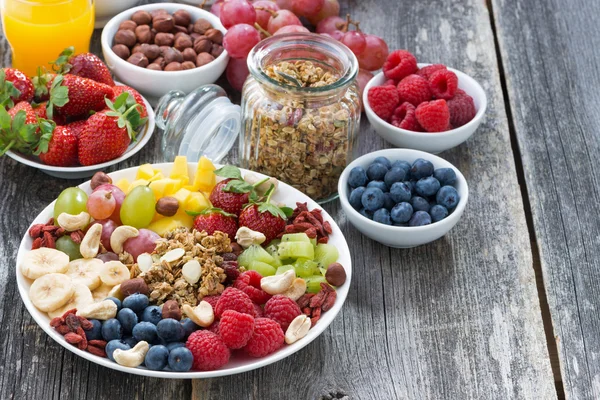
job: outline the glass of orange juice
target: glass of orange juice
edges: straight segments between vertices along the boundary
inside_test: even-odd
[[[49,67],[49,63],[57,59],[59,54],[67,47],[75,46],[75,53],[88,52],[90,40],[94,27],[94,0],[0,0],[3,26],[5,35],[12,49],[12,66],[20,70],[29,76],[36,76],[38,66]]]

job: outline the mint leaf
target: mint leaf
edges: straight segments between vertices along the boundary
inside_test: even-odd
[[[226,178],[231,178],[236,179],[243,180],[240,170],[236,166],[226,165],[221,168],[214,171],[214,173],[218,176]]]
[[[293,209],[289,207],[280,207],[280,208],[286,216],[287,218],[291,217],[293,213]]]
[[[236,215],[226,212],[223,210],[219,208],[208,208],[204,210],[199,212],[188,210],[185,211],[188,215],[193,216],[204,215],[208,215],[218,213],[223,215],[227,217],[236,217]]]
[[[273,204],[269,203],[263,203],[258,207],[258,211],[262,213],[265,212],[269,212],[273,215],[277,217],[279,217],[283,219],[287,219],[287,217],[285,213],[278,207]]]
[[[235,179],[228,182],[223,189],[225,192],[240,193],[248,193],[252,191],[254,189],[253,186],[246,182],[242,180],[239,180]]]

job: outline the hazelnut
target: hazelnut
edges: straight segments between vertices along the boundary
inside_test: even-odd
[[[237,256],[235,253],[231,252],[229,253],[225,253],[221,254],[223,261],[237,261]]]
[[[132,54],[136,53],[141,52],[141,44],[136,44],[131,51],[131,55]]]
[[[201,37],[205,37],[205,36],[195,32],[191,32],[193,33],[190,33],[190,35],[194,41],[198,38]]]
[[[344,268],[341,264],[337,263],[333,263],[328,266],[325,276],[328,283],[334,286],[340,286],[344,284],[346,280],[346,273]]]
[[[118,30],[129,30],[134,31],[137,26],[136,22],[135,22],[131,20],[125,20],[127,21],[123,21],[119,26]]]
[[[141,45],[140,53],[141,51],[150,61],[154,60],[161,55],[160,47],[154,44],[147,44],[145,43]]]
[[[174,47],[180,51],[183,51],[184,49],[192,47],[193,43],[191,38],[188,34],[183,34],[175,40],[174,45]]]
[[[140,25],[136,27],[135,32],[136,37],[138,43],[150,43],[152,34],[151,35],[150,27],[147,25]]]
[[[183,61],[185,62],[181,63],[181,68],[184,70],[196,68],[196,66],[194,62],[190,61]]]
[[[214,43],[221,44],[222,44],[223,37],[223,33],[220,31],[216,29],[209,29],[203,34]]]
[[[120,288],[120,292],[125,296],[127,296],[138,293],[146,295],[149,294],[149,287],[145,282],[143,278],[133,278],[122,282]]]
[[[179,63],[183,62],[183,57],[180,51],[174,48],[169,48],[169,49],[162,52],[162,54],[164,58],[165,65],[167,65],[173,62],[177,62]]]
[[[130,30],[119,30],[115,35],[114,40],[114,44],[122,44],[130,48],[134,46],[136,43],[136,36],[134,32]]]
[[[132,15],[131,20],[135,22],[138,25],[149,25],[152,20],[152,16],[149,12],[142,10],[138,10],[140,11],[137,11]]]
[[[237,256],[238,256],[245,250],[236,242],[232,242],[231,244],[232,252]]]
[[[191,48],[187,48],[182,51],[182,54],[184,61],[190,61],[194,63],[195,63],[197,55],[195,51]]]
[[[163,319],[172,318],[176,320],[180,320],[182,315],[180,308],[177,301],[175,300],[168,300],[163,304],[162,311],[162,317]]]
[[[166,65],[167,66],[163,69],[166,71],[178,71],[182,70],[182,68],[181,63],[174,61],[170,63]]]
[[[210,52],[213,57],[217,58],[223,53],[224,49],[224,47],[218,44],[213,43],[212,46],[211,50]]]
[[[205,36],[202,36],[195,40],[193,45],[194,51],[198,54],[205,52],[209,52],[210,51],[212,46],[212,42]]]
[[[161,55],[152,62],[160,66],[161,70],[163,69],[166,64],[165,65],[164,58]]]
[[[130,51],[128,47],[122,44],[117,44],[112,47],[113,52],[118,56],[123,59],[127,59],[130,55]]]
[[[127,61],[132,64],[143,68],[147,67],[149,64],[149,62],[147,58],[143,53],[139,52],[135,53],[133,53],[128,59]]]
[[[173,14],[175,25],[186,27],[190,24],[191,20],[191,16],[189,12],[185,10],[181,9],[176,11]]]
[[[164,197],[159,199],[155,206],[155,210],[158,214],[169,217],[175,215],[179,208],[179,202],[176,198],[172,197]]]
[[[157,32],[154,28],[151,28],[151,32],[152,36],[151,38],[151,42],[154,43]]]
[[[188,32],[190,33],[194,32],[193,31],[194,24],[192,23],[190,23],[187,28],[188,28]]]
[[[206,31],[213,28],[211,23],[208,20],[204,19],[199,19],[197,20],[196,20],[193,26],[193,31],[200,34],[205,34]]]
[[[150,13],[152,18],[153,18],[159,15],[169,15],[168,11],[165,9],[155,9],[157,10],[152,10]]]
[[[177,33],[188,33],[188,29],[182,26],[176,25],[175,25],[172,31],[172,32]]]
[[[146,68],[151,70],[162,71],[162,67],[159,64],[155,63],[150,63]]]
[[[90,182],[90,186],[92,190],[94,190],[98,187],[105,184],[112,184],[112,180],[110,176],[105,173],[101,171],[97,171],[93,176]]]
[[[154,38],[154,43],[160,46],[172,46],[174,43],[174,35],[170,33],[166,33],[160,32],[161,33],[157,33],[155,39]]]
[[[199,67],[208,64],[214,60],[214,57],[210,54],[206,52],[198,54],[196,61],[196,66]]]
[[[157,30],[157,32],[169,32],[173,29],[174,25],[174,21],[172,16],[162,14],[152,18],[154,19],[152,21],[153,28]]]

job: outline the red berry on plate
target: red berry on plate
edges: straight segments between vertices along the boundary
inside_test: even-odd
[[[464,125],[473,119],[477,112],[472,97],[467,94],[459,88],[454,98],[447,100],[450,116],[450,123],[454,129]]]
[[[268,318],[256,318],[255,320],[254,331],[252,336],[245,347],[242,349],[249,355],[253,357],[263,357],[268,355],[279,349],[284,343],[285,336],[283,331],[278,323]]]
[[[400,103],[407,102],[417,107],[422,102],[431,100],[432,96],[428,81],[424,78],[415,74],[411,74],[403,79],[398,85],[397,87],[400,98]]]
[[[198,231],[205,231],[211,236],[216,230],[227,234],[230,238],[234,238],[238,228],[236,220],[234,215],[227,213],[222,210],[215,208],[211,208],[204,210],[194,218],[194,228]]]
[[[215,185],[209,197],[210,201],[214,208],[219,208],[228,213],[239,215],[242,210],[244,205],[248,203],[251,190],[241,193],[235,192],[230,190],[226,190],[230,182],[235,181],[243,182],[242,180],[230,179],[225,179]]]
[[[416,119],[415,106],[407,102],[403,102],[395,111],[391,118],[391,124],[399,128],[414,131],[423,131],[423,128],[419,124]]]
[[[63,100],[63,102],[53,104],[56,108],[54,110],[67,117],[89,115],[89,111],[100,111],[106,108],[105,98],[111,99],[113,96],[113,91],[112,87],[96,81],[78,76],[67,74],[66,76],[58,75],[53,79],[50,92],[52,102],[55,97]],[[65,97],[69,100],[64,102]],[[59,95],[59,92],[65,92]]]
[[[34,95],[34,87],[33,83],[24,73],[17,69],[13,68],[4,68],[4,80],[0,75],[0,98],[2,101],[10,99],[12,102],[17,103],[23,101],[30,103],[33,99]],[[6,103],[10,106],[13,103]]]
[[[227,310],[223,312],[219,325],[219,335],[227,347],[231,349],[239,349],[245,346],[253,334],[255,317],[245,313],[240,313],[234,310]]]
[[[192,352],[193,358],[193,363],[192,367],[194,370],[205,371],[215,370],[225,365],[229,361],[230,355],[230,351],[221,338],[216,334],[207,330],[199,330],[192,333],[189,337],[186,343],[186,347]]]
[[[247,294],[238,289],[232,287],[228,287],[222,293],[214,308],[215,318],[219,319],[225,310],[233,310],[254,316],[254,307],[252,301]]]
[[[455,73],[446,69],[439,69],[431,74],[429,78],[429,83],[431,91],[434,96],[439,99],[451,99],[455,95],[458,88],[458,78]]]
[[[113,96],[111,99],[113,102],[121,93],[126,92],[130,94],[135,102],[141,106],[138,110],[142,119],[148,116],[148,115],[145,103],[140,93],[134,89],[128,86],[123,85],[113,86]]]
[[[66,167],[76,165],[78,161],[78,137],[67,126],[56,126],[53,131],[49,140],[46,151],[42,151],[39,155],[40,160],[45,164],[49,165]]]
[[[265,317],[269,318],[277,322],[285,333],[289,325],[297,316],[301,314],[301,310],[296,302],[290,298],[282,295],[275,295],[265,304],[264,313]]]
[[[446,66],[442,64],[432,64],[419,69],[416,73],[417,75],[421,76],[427,80],[428,80],[432,73],[438,70],[442,69],[446,69]]]
[[[239,226],[245,226],[255,231],[261,232],[265,235],[266,239],[264,243],[267,244],[272,240],[276,238],[285,228],[287,218],[281,209],[268,201],[260,204],[253,204],[245,208],[241,213],[239,217]]]
[[[442,132],[451,129],[450,124],[450,116],[448,106],[446,101],[442,99],[422,103],[417,107],[415,112],[418,123],[428,132]]]
[[[25,111],[25,124],[37,124],[37,115],[35,111],[32,107],[30,103],[23,101],[22,102],[18,102],[15,106],[8,110],[8,114],[14,119],[14,118],[19,111]]]
[[[238,289],[246,293],[253,302],[260,305],[265,304],[271,297],[271,295],[267,293],[262,289],[260,284],[262,277],[259,273],[253,270],[249,270],[242,273],[235,281],[233,287]]]
[[[57,72],[61,74],[65,74],[67,73],[94,80],[94,81],[111,86],[115,85],[110,72],[105,63],[97,56],[91,53],[84,53],[73,56],[74,50],[73,46],[64,50],[56,61],[54,61],[54,67]]]
[[[367,95],[369,105],[375,114],[386,121],[388,122],[393,112],[399,104],[399,93],[395,86],[389,85],[384,86],[371,87]]]
[[[414,55],[405,50],[396,50],[389,54],[383,66],[383,71],[386,78],[399,81],[407,76],[416,72],[418,68],[417,65],[417,61]]]

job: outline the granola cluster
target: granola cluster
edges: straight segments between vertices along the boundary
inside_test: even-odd
[[[301,60],[293,62],[285,61],[270,65],[265,68],[265,73],[270,77],[278,82],[299,87],[321,87],[333,84],[340,79],[339,75],[333,72],[323,70],[323,68],[316,66],[310,61]]]

